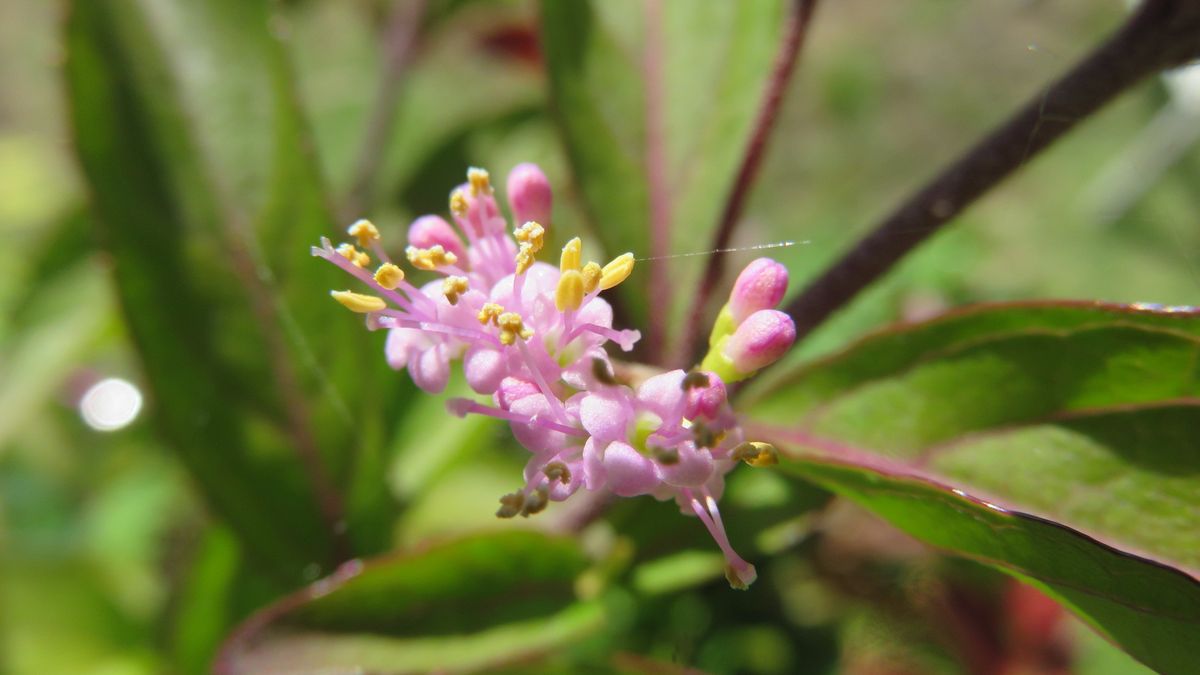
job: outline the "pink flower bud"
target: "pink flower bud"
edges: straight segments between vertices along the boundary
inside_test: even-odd
[[[519,400],[539,393],[537,385],[529,381],[513,377],[504,377],[494,396],[496,402],[503,410],[509,410]]]
[[[408,240],[410,245],[422,249],[427,249],[439,245],[461,259],[464,255],[464,248],[460,239],[450,224],[440,217],[435,215],[424,215],[413,221],[408,230]]]
[[[730,361],[735,369],[744,374],[752,373],[774,362],[784,355],[792,345],[796,336],[794,324],[790,316],[780,311],[767,309],[756,311],[745,319],[723,347],[722,352]]]
[[[720,415],[727,399],[727,393],[724,383],[715,373],[705,372],[701,373],[709,379],[707,385],[688,388],[686,396],[685,415],[688,419],[695,419],[701,417],[714,420]]]
[[[788,273],[786,267],[770,258],[760,258],[751,262],[739,275],[732,289],[728,306],[735,323],[739,325],[748,317],[756,311],[775,308],[785,294],[788,282]]]
[[[507,376],[508,366],[503,355],[499,350],[489,347],[474,346],[468,350],[463,361],[463,368],[469,386],[479,394],[491,394],[497,391],[501,382]]]
[[[519,224],[532,221],[545,225],[550,224],[552,209],[552,192],[548,179],[537,165],[530,163],[522,163],[513,168],[508,177],[507,184],[507,193],[515,222]]]

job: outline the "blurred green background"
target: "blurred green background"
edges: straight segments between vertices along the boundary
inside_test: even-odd
[[[79,169],[66,94],[63,2],[7,0],[0,5],[0,221],[0,404],[0,669],[13,673],[105,673],[204,672],[219,641],[238,621],[282,592],[330,571],[317,561],[299,561],[287,581],[264,572],[157,433],[155,404],[110,387],[104,407],[84,394],[109,377],[147,387],[112,282],[117,262],[100,250],[88,184]],[[810,242],[777,252],[797,283],[816,273],[893,205],[1087,49],[1124,15],[1120,3],[974,2],[837,0],[821,6],[736,244],[793,239]],[[872,327],[971,301],[1047,297],[1190,304],[1200,291],[1200,154],[1184,133],[1166,135],[1181,151],[1156,171],[1120,172],[1162,142],[1161,125],[1200,128],[1196,92],[1153,81],[1126,95],[972,209],[802,346],[796,358],[828,351]],[[835,513],[856,532],[878,533],[865,542],[814,533],[808,520],[780,516],[781,505],[820,504],[824,495],[752,475],[731,486],[728,500],[759,552],[774,552],[770,574],[785,591],[775,596],[733,596],[704,563],[695,582],[672,587],[686,573],[640,569],[643,594],[621,606],[627,631],[578,658],[637,671],[636,662],[597,656],[628,651],[715,672],[955,673],[966,667],[938,638],[937,612],[920,607],[926,585],[963,585],[994,601],[1007,583],[992,572],[939,558],[854,510]],[[429,3],[394,111],[394,134],[378,153],[366,215],[394,234],[415,214],[444,211],[445,196],[469,164],[488,167],[499,177],[518,161],[538,161],[558,188],[558,220],[569,230],[582,222],[559,138],[545,106],[545,78],[537,51],[537,8],[526,2],[445,0]],[[358,373],[388,399],[364,410],[399,421],[397,430],[366,429],[379,452],[342,473],[383,479],[362,510],[360,551],[396,549],[457,531],[515,526],[492,517],[496,497],[515,486],[522,460],[502,426],[443,418],[438,398],[413,399],[405,377],[385,369],[381,334],[361,338],[376,373]],[[389,15],[409,8],[377,0],[296,0],[271,8],[271,29],[282,44],[320,175],[332,196],[352,190],[383,68]],[[206,61],[204,44],[226,36],[184,30],[159,36],[172,68],[209,80],[204,96],[228,96],[253,116],[255,84],[241,68]],[[1061,673],[1136,673],[1140,667],[1071,620],[1063,619],[1071,656]],[[646,502],[616,508],[608,522],[653,558],[654,523],[674,523],[670,508]],[[226,149],[254,151],[262,128],[233,118],[215,122]],[[358,329],[318,292],[307,312]],[[295,248],[263,254],[308,266],[307,242],[281,238]],[[308,357],[337,372],[340,353],[318,340]],[[203,100],[191,100],[188,122],[204,127]],[[140,3],[169,16],[174,2]],[[304,330],[303,318],[283,331]]]

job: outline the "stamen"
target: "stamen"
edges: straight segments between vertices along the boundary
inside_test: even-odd
[[[579,270],[581,265],[581,250],[582,244],[580,238],[576,237],[571,240],[563,247],[560,259],[560,272],[565,272],[573,270]]]
[[[522,339],[528,341],[533,335],[533,331],[524,325],[523,320],[520,315],[514,312],[504,312],[497,317],[495,321],[500,330],[500,342],[505,345],[510,345],[514,344],[518,336]]]
[[[693,510],[706,527],[725,556],[727,563],[726,575],[731,587],[740,590],[745,590],[757,577],[755,568],[739,556],[733,549],[729,541],[715,501],[710,495],[704,494],[705,501],[703,505],[698,498],[692,495],[690,490],[685,489],[681,492],[689,502]]]
[[[570,338],[564,341],[564,344],[569,344],[580,332],[585,331],[591,332],[602,336],[618,344],[623,351],[627,352],[632,350],[635,344],[641,337],[640,332],[636,330],[618,330],[607,327],[589,323],[580,325],[571,333]]]
[[[447,325],[442,323],[413,319],[399,312],[392,310],[384,310],[376,314],[382,315],[376,322],[376,327],[368,323],[368,328],[392,328],[401,327],[448,335],[472,342],[483,342],[496,347],[502,346],[496,336],[490,334],[483,331]]]
[[[357,267],[364,268],[370,265],[370,259],[367,254],[359,251],[352,244],[344,243],[337,247],[336,252],[343,257],[348,260]]]
[[[311,247],[311,254],[329,261],[369,286],[374,286],[389,300],[415,315],[422,315],[415,305],[419,305],[424,311],[436,313],[436,306],[432,300],[407,283],[402,281],[401,288],[413,299],[411,301],[399,293],[384,288],[376,283],[370,274],[335,251],[327,237],[320,237],[321,247]]]
[[[500,518],[512,518],[521,513],[525,502],[525,497],[523,492],[516,492],[504,495],[499,499],[501,505],[495,515]]]
[[[493,192],[490,183],[489,173],[485,170],[481,168],[472,167],[468,169],[467,175],[471,197],[478,197],[481,195],[491,195]]]
[[[487,325],[489,322],[499,327],[498,318],[504,311],[504,307],[496,303],[488,303],[483,305],[477,315],[477,319],[481,325]]]
[[[522,510],[521,515],[527,517],[538,513],[545,509],[548,504],[548,490],[543,486],[535,490],[527,496]]]
[[[366,313],[379,311],[385,309],[387,306],[385,301],[379,297],[356,293],[347,290],[345,291],[331,291],[330,294],[334,299],[347,308],[356,313]]]
[[[735,460],[742,461],[753,467],[764,467],[778,464],[778,451],[773,445],[763,442],[745,442],[735,447],[731,452],[730,457]]]
[[[385,263],[378,268],[374,275],[374,280],[382,287],[388,290],[395,290],[405,278],[403,270],[391,263]]]
[[[450,194],[449,207],[453,215],[459,218],[465,217],[469,209],[469,205],[462,190],[457,188]]]
[[[580,309],[584,296],[584,285],[582,275],[574,269],[568,269],[561,274],[556,290],[555,299],[556,308],[561,312]]]
[[[535,260],[536,254],[542,249],[544,242],[545,229],[538,223],[529,221],[514,231],[514,237],[520,244],[519,250],[516,256],[516,273],[519,275],[525,272]]]
[[[413,266],[426,271],[435,271],[438,267],[455,265],[458,257],[452,252],[446,251],[442,245],[435,245],[427,249],[422,249],[411,246],[406,248],[406,254],[409,261]]]
[[[444,295],[451,305],[457,305],[460,295],[467,292],[469,288],[467,278],[460,276],[449,276],[443,280],[442,290]]]
[[[514,237],[518,242],[529,243],[534,249],[535,253],[541,250],[544,244],[545,228],[538,223],[530,220],[514,230]]]
[[[585,293],[590,294],[596,291],[599,286],[600,280],[602,276],[602,269],[599,264],[593,261],[586,264],[581,271],[581,275],[584,282],[584,287]]]
[[[602,268],[602,274],[599,283],[600,290],[607,290],[621,283],[628,278],[632,271],[634,266],[634,258],[633,254],[627,252],[614,259]]]
[[[565,463],[557,461],[548,463],[543,469],[543,474],[552,482],[557,481],[565,485],[569,483],[571,479],[571,472]]]
[[[360,219],[354,223],[348,228],[347,233],[357,239],[359,247],[366,249],[381,239],[380,234],[376,226],[368,220],[364,219]]]

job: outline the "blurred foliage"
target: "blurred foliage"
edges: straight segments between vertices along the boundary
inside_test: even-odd
[[[517,483],[524,457],[502,424],[444,416],[442,398],[412,396],[412,387],[380,359],[382,335],[366,333],[324,297],[341,279],[308,257],[307,245],[340,231],[339,215],[363,152],[379,153],[368,213],[395,240],[412,215],[442,210],[465,165],[489,166],[498,177],[519,161],[538,161],[558,188],[553,237],[577,234],[612,247],[643,239],[642,212],[620,210],[645,189],[639,167],[625,172],[593,146],[604,182],[577,175],[590,117],[550,105],[573,86],[602,101],[611,123],[638,124],[637,20],[603,4],[601,31],[556,15],[586,13],[584,5],[478,0],[429,0],[412,57],[401,74],[387,72],[388,21],[403,0],[176,3],[168,0],[6,1],[0,10],[0,173],[0,373],[0,670],[13,673],[204,673],[236,624],[332,570],[337,559],[393,551],[367,571],[324,597],[268,631],[326,630],[321,647],[401,652],[418,670],[452,652],[466,666],[501,659],[512,672],[592,672],[962,673],[991,659],[1035,672],[1138,673],[1145,669],[1051,603],[985,566],[944,558],[819,488],[774,473],[735,471],[724,502],[735,545],[759,564],[760,580],[746,593],[730,592],[706,535],[672,506],[643,499],[616,504],[573,543],[546,545],[528,524],[493,519],[494,499]],[[811,243],[776,252],[799,283],[821,269],[880,215],[1121,20],[1120,4],[885,2],[854,0],[822,5],[736,244],[795,239]],[[1104,165],[1120,160],[1169,99],[1153,81],[1116,103],[976,206],[797,350],[796,360],[828,352],[888,320],[925,318],[951,305],[983,300],[1059,297],[1188,304],[1197,294],[1200,155],[1192,148],[1122,215],[1103,226],[1087,196]],[[682,252],[702,249],[758,92],[757,80],[772,54],[780,2],[694,14],[668,1],[666,28],[671,182],[682,190],[673,245]],[[922,401],[921,373],[889,372],[878,358],[833,425],[844,438],[877,449],[913,429],[863,422],[856,409]],[[109,375],[131,380],[148,395],[142,417],[110,434],[87,427],[77,411],[84,390]],[[991,491],[1012,490],[1041,510],[1057,506],[1038,486],[993,481],[1037,462],[996,440],[947,469]],[[1134,397],[1175,381],[1192,338],[1112,338],[1157,365],[1096,389]],[[423,613],[478,630],[464,641],[411,640],[364,630],[353,592],[417,625]],[[616,50],[579,76],[542,65],[536,40],[539,19],[550,19],[544,53]],[[464,592],[583,600],[513,617],[494,604],[478,612]],[[364,146],[381,77],[401,82],[387,143]],[[344,500],[333,522],[293,451],[307,443]],[[683,257],[663,264],[684,293],[703,259]],[[818,482],[835,491],[880,478],[828,474]],[[396,602],[414,564],[429,582]],[[1162,444],[1183,454],[1195,433],[1180,431]],[[1104,435],[1077,454],[1121,446],[1116,433]],[[893,521],[920,535],[900,506],[887,506]],[[536,569],[546,572],[539,594],[525,586]],[[792,392],[783,411],[798,414],[802,392]],[[937,428],[938,440],[977,428]],[[543,521],[574,515],[560,504]],[[1125,522],[1122,533],[1152,536]],[[1154,400],[1192,391],[1147,393]]]

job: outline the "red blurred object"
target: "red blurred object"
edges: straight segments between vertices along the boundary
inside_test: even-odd
[[[502,57],[522,62],[532,67],[540,67],[542,58],[536,30],[531,26],[519,24],[501,26],[485,32],[481,36],[481,46],[490,53]]]
[[[1007,643],[1005,667],[999,671],[1005,675],[1066,675],[1070,673],[1071,654],[1068,637],[1065,632],[1067,614],[1062,607],[1033,586],[1014,581],[1010,583],[1003,597],[1003,605]]]

